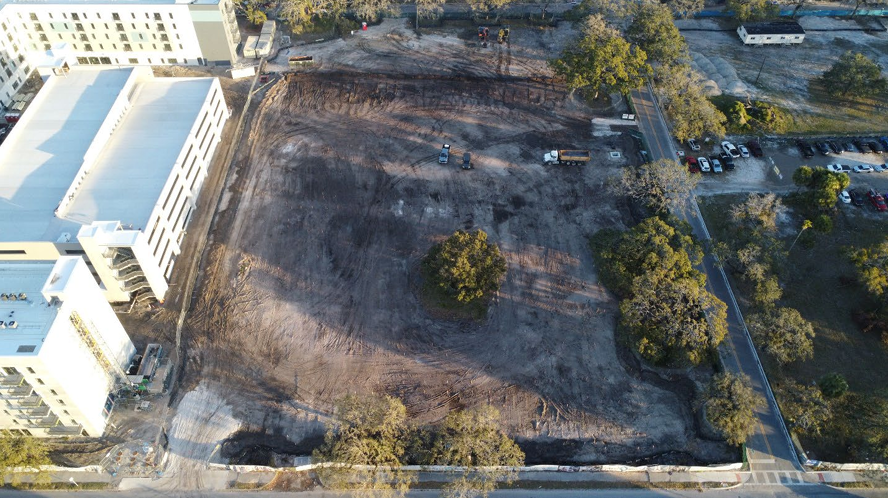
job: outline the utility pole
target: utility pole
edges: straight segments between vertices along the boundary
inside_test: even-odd
[[[767,60],[767,56],[764,58],[763,59],[761,65],[754,83],[754,85],[756,85],[759,79],[760,75]]]

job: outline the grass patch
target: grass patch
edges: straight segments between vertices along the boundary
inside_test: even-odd
[[[730,482],[671,482],[623,481],[576,481],[516,480],[510,483],[499,483],[496,489],[542,489],[551,490],[562,489],[566,490],[575,489],[656,489],[689,490],[718,489],[729,487],[737,484]],[[410,489],[422,490],[443,489],[447,482],[420,482],[412,485]]]
[[[834,97],[828,93],[820,80],[815,78],[809,81],[808,97],[808,103],[818,110],[814,112],[791,111],[794,118],[794,132],[802,134],[820,135],[827,134],[863,134],[878,133],[888,131],[888,107],[885,103],[888,96],[876,96],[865,98],[848,98]]]
[[[888,399],[885,382],[885,366],[888,362],[888,348],[882,345],[878,334],[863,334],[854,321],[854,313],[871,306],[871,300],[856,278],[856,270],[845,254],[846,248],[870,246],[883,240],[888,232],[888,219],[870,216],[871,212],[863,209],[840,205],[832,234],[813,236],[813,244],[796,245],[779,277],[785,291],[779,304],[795,308],[815,326],[814,359],[781,366],[765,355],[760,356],[772,383],[778,384],[783,377],[808,385],[830,372],[838,372],[847,379],[851,391]],[[746,196],[726,195],[701,198],[700,207],[713,238],[724,240],[728,232],[730,207]],[[801,437],[804,447],[819,459],[829,461],[848,461],[847,444],[826,432],[819,437]],[[750,288],[729,274],[738,302],[745,314],[751,312]],[[786,240],[794,239],[794,234],[786,234]],[[800,220],[794,220],[793,225],[800,226]]]
[[[263,488],[263,485],[257,482],[238,482],[240,481],[234,483],[233,489],[242,490],[258,490]]]
[[[426,274],[425,265],[420,265],[420,270],[422,281],[419,294],[421,303],[429,314],[438,319],[453,320],[468,320],[479,321],[485,319],[490,300],[489,296],[473,300],[468,303],[459,302],[449,293],[444,289],[432,283],[430,276]]]

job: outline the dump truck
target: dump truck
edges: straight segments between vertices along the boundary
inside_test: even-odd
[[[291,67],[299,66],[305,64],[309,64],[313,63],[313,56],[290,56],[288,59],[288,65]]]
[[[544,164],[582,165],[589,162],[591,158],[591,154],[589,150],[553,150],[544,154]]]

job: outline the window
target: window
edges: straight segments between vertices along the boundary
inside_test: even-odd
[[[84,51],[91,52],[93,51],[92,45],[88,43],[84,45]]]
[[[35,345],[20,345],[17,349],[17,353],[31,353],[35,351],[36,347]],[[18,85],[14,85],[14,89],[16,86]]]
[[[161,21],[162,20],[161,15],[160,13],[154,13],[154,20],[159,21]]]
[[[97,57],[89,57],[89,63],[92,64],[99,64],[99,58]]]
[[[168,63],[171,64],[176,64],[178,63],[177,59],[173,58],[169,58],[171,59],[168,59]]]
[[[164,51],[169,52],[173,51],[172,50],[172,46],[169,44],[164,44]]]
[[[134,19],[136,18],[135,13],[131,13],[131,18]]]
[[[129,64],[138,64],[138,59],[136,58],[130,58],[129,60]]]
[[[157,24],[157,31],[164,32],[165,30],[165,28],[163,24]]]
[[[124,51],[129,52],[133,51],[132,50],[132,48],[130,44],[124,44],[123,47],[124,47]]]
[[[39,36],[39,40],[43,42],[48,42],[48,39],[46,35],[44,34],[40,34]]]
[[[72,13],[71,15],[71,19],[77,21],[81,19],[77,13]]]
[[[63,414],[66,415],[70,415],[70,414],[67,410],[63,410]]]
[[[31,20],[35,21],[38,20],[36,13],[30,13],[29,15]],[[5,23],[3,26],[4,30],[6,29]]]
[[[111,61],[109,57],[101,57],[100,60],[101,64],[110,65],[111,63]]]
[[[119,40],[123,42],[127,42],[128,40],[128,36],[125,34],[120,34],[119,36]]]
[[[88,42],[89,41],[89,37],[85,34],[81,34],[80,37],[80,41]]]
[[[57,392],[56,391],[51,389],[50,391],[51,395],[55,395],[53,396],[57,395]]]
[[[116,25],[116,29],[118,32],[122,32],[124,31],[124,27],[123,24],[119,23],[117,24]]]
[[[48,43],[47,43],[45,44],[44,45],[44,49],[47,51],[51,50],[52,46]]]
[[[79,32],[83,32],[84,30],[84,28],[82,24],[80,23],[76,23],[75,26],[75,30]]]
[[[41,24],[39,23],[35,23],[34,26],[35,31],[41,32],[44,31],[44,30]]]
[[[37,378],[36,381],[38,385],[45,385],[44,381],[41,380],[43,379]]]
[[[120,17],[118,13],[112,13],[112,19],[116,21],[119,21],[120,19]]]
[[[78,64],[84,65],[88,64],[88,59],[85,57],[77,57],[77,60]]]
[[[169,41],[169,38],[167,34],[161,34],[161,38],[160,36],[161,41]]]
[[[36,372],[30,367],[26,367],[26,369],[29,373],[33,374]]]
[[[63,400],[59,399],[57,399],[58,404],[62,406],[65,406],[65,404]]]

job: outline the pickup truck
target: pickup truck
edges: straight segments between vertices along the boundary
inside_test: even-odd
[[[589,162],[591,159],[591,153],[587,150],[553,150],[544,154],[544,164],[582,165]]]
[[[451,145],[444,143],[442,149],[439,155],[438,162],[441,164],[447,164],[449,161],[450,149]]]

